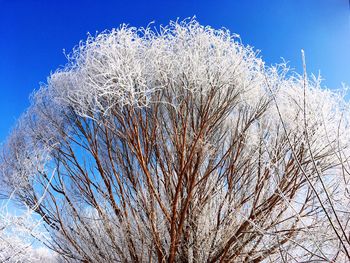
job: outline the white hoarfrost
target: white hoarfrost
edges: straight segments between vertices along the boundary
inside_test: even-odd
[[[0,202],[0,262],[19,263],[25,262],[32,263],[49,262],[47,263],[55,262],[55,256],[53,252],[43,246],[41,242],[47,240],[49,237],[44,233],[46,232],[42,225],[42,221],[35,216],[34,212],[28,209],[24,211],[17,210],[14,205],[8,200],[6,201]],[[16,210],[19,215],[14,214],[14,212],[9,212]]]

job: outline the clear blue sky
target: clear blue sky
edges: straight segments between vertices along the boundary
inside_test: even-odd
[[[301,72],[300,50],[303,48],[306,52],[308,71],[316,73],[320,70],[325,80],[324,85],[339,89],[341,81],[350,84],[350,35],[349,0],[207,0],[149,1],[65,0],[0,0],[0,142],[4,139],[20,114],[28,105],[28,97],[32,90],[38,88],[40,82],[45,82],[49,73],[65,63],[63,49],[69,50],[81,40],[86,38],[86,33],[117,27],[122,23],[127,23],[133,26],[146,26],[151,20],[158,24],[167,24],[169,20],[196,16],[200,23],[218,28],[225,27],[241,35],[243,43],[251,45],[262,51],[261,55],[268,64],[281,62],[281,56],[290,62],[290,66]]]

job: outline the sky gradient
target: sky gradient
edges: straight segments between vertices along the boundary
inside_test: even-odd
[[[215,28],[226,27],[233,33],[239,34],[244,44],[253,46],[261,51],[261,55],[268,65],[281,62],[281,57],[288,61],[291,68],[295,68],[297,72],[301,73],[301,49],[305,49],[308,72],[316,74],[320,71],[324,79],[324,85],[330,88],[341,88],[341,81],[350,85],[350,31],[349,0],[230,0],[212,1],[206,0],[150,1],[64,0],[59,1],[31,0],[0,0],[0,87],[1,91],[0,102],[0,141],[4,140],[18,117],[28,106],[30,93],[39,87],[39,82],[45,82],[50,73],[66,63],[63,48],[68,52],[81,40],[86,39],[87,32],[93,33],[119,26],[122,22],[134,26],[145,26],[153,20],[155,25],[168,24],[169,20],[183,19],[195,15],[201,24],[210,25]]]

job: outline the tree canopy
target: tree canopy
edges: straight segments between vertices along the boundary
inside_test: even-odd
[[[349,223],[349,106],[341,93],[322,88],[320,77],[301,75],[291,72],[285,63],[268,67],[251,47],[243,45],[239,37],[224,29],[216,30],[191,19],[154,29],[123,26],[88,38],[67,55],[68,64],[50,75],[46,84],[32,94],[31,105],[19,120],[3,148],[0,165],[1,181],[5,191],[40,215],[50,236],[43,242],[68,262],[260,262],[344,261],[350,258]]]

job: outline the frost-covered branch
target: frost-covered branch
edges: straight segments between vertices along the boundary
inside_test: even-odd
[[[27,262],[31,263],[40,262],[56,262],[54,253],[51,252],[40,243],[50,238],[43,233],[45,233],[41,220],[36,217],[32,211],[28,210],[22,210],[16,209],[17,213],[14,212],[15,208],[10,199],[4,200],[0,203],[0,262]],[[9,210],[13,210],[13,212],[9,212]]]

